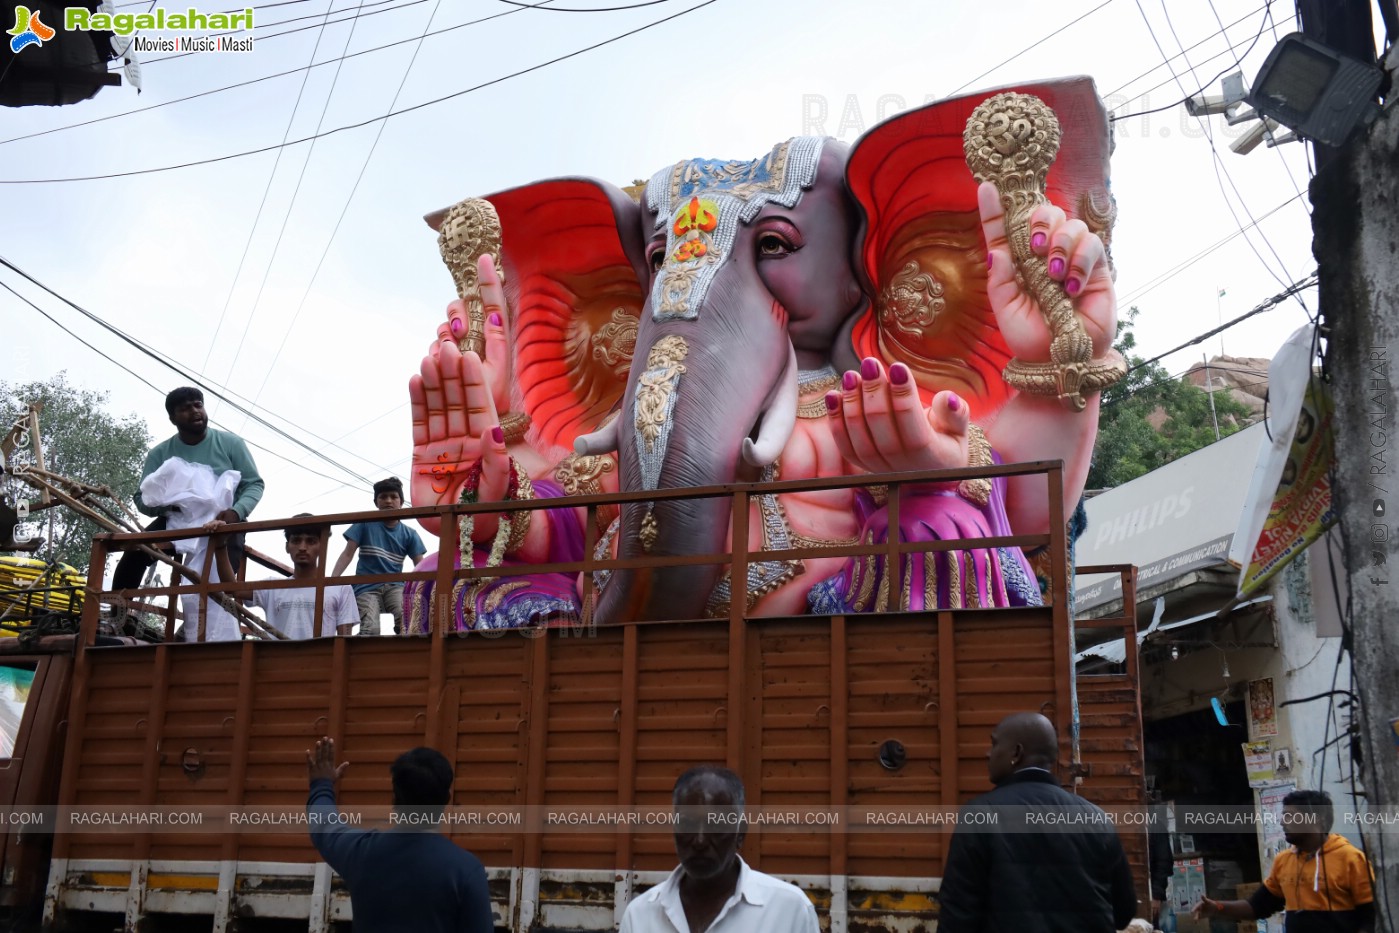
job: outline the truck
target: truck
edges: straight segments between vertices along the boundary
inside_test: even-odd
[[[44,930],[78,928],[93,918],[132,932],[183,917],[217,933],[275,925],[321,933],[352,920],[349,893],[312,847],[304,828],[247,823],[249,812],[293,814],[306,802],[305,750],[326,735],[352,764],[338,791],[346,812],[389,803],[389,762],[415,744],[441,749],[457,771],[452,812],[477,815],[447,830],[487,866],[497,929],[521,932],[614,930],[631,898],[665,878],[676,862],[670,828],[620,820],[579,830],[560,812],[664,813],[676,777],[693,763],[724,763],[743,776],[752,810],[826,814],[821,827],[753,824],[743,854],[752,865],[801,886],[831,932],[935,930],[938,882],[951,834],[944,829],[879,823],[872,815],[951,810],[988,787],[984,761],[991,728],[1008,712],[1041,710],[1059,729],[1061,784],[1103,806],[1141,807],[1145,794],[1135,651],[1120,671],[1075,678],[1075,645],[1135,634],[1133,567],[1078,567],[1077,571],[1122,575],[1124,615],[1075,623],[1058,461],[914,474],[724,486],[643,494],[728,497],[735,529],[728,552],[709,557],[734,569],[727,617],[594,625],[586,608],[583,620],[525,630],[458,632],[437,612],[429,636],[174,642],[176,595],[218,599],[220,584],[172,582],[143,598],[166,597],[165,640],[147,644],[101,635],[101,623],[122,600],[101,583],[109,553],[190,535],[190,531],[97,536],[76,634],[0,640],[0,663],[28,684],[10,758],[0,762],[0,908],[34,911]],[[1044,547],[1049,578],[1043,607],[751,618],[744,592],[749,560],[809,558],[809,549],[749,553],[746,526],[754,496],[801,487],[881,484],[894,503],[907,483],[1034,473],[1047,481],[1052,533],[978,541],[978,546]],[[460,516],[475,512],[542,507],[533,501],[401,509],[400,520],[436,514],[444,521],[439,570],[399,574],[403,580],[433,579],[442,594],[457,580],[527,573],[530,567],[453,568],[451,545]],[[887,555],[893,567],[912,551],[957,550],[958,541],[911,543],[895,539],[820,552]],[[1146,905],[1145,834],[1119,827]],[[593,529],[597,511],[643,497],[635,493],[578,497]],[[582,577],[625,562],[594,556],[564,568]],[[383,519],[378,511],[318,517],[331,525]],[[309,523],[301,519],[247,523],[250,533]],[[668,559],[650,555],[627,564],[642,568]],[[325,583],[325,547],[316,586]]]

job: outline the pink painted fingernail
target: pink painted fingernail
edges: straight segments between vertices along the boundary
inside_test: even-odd
[[[986,263],[988,270],[993,267],[994,254],[988,252],[987,256]]]
[[[1041,232],[1033,234],[1031,241],[1032,248],[1039,249],[1043,247],[1047,241],[1047,235]]]
[[[895,364],[890,369],[889,376],[891,383],[902,386],[908,382],[909,376],[908,369],[902,364]]]
[[[453,334],[459,336],[463,329],[463,325],[460,319],[454,318],[450,322],[450,329]]]
[[[861,368],[861,374],[865,380],[873,380],[878,378],[880,373],[880,368],[878,362],[872,358],[866,358],[862,361]]]
[[[950,411],[955,412],[959,410],[962,404],[961,400],[955,393],[949,396],[947,404]]]
[[[493,326],[500,327],[504,324],[499,313],[493,312],[488,316],[489,323]]]
[[[842,378],[842,386],[847,391],[851,391],[855,389],[857,384],[857,375],[852,371],[846,371]]]
[[[1082,288],[1082,284],[1078,278],[1072,277],[1065,282],[1065,291],[1070,296],[1076,296]]]
[[[1065,263],[1063,259],[1057,257],[1050,260],[1048,267],[1048,271],[1051,276],[1057,278],[1063,274],[1065,270]]]
[[[840,395],[832,390],[825,395],[825,404],[828,411],[832,413],[836,412],[840,405]]]
[[[492,440],[497,444],[504,444],[504,438],[503,429],[498,425],[491,429]]]

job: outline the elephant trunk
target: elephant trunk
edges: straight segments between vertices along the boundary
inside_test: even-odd
[[[645,328],[638,346],[617,437],[622,488],[632,490],[689,488],[758,480],[786,445],[796,421],[797,365],[780,306],[763,308],[755,328],[753,315],[702,314],[700,321],[668,322]],[[729,551],[732,498],[724,497],[632,503],[622,510],[618,552],[622,558],[722,554]],[[695,564],[653,569],[616,571],[602,594],[597,617],[604,622],[703,618],[713,591],[725,569],[724,564]]]

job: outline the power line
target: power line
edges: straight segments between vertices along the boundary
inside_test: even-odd
[[[254,396],[254,405],[260,397],[313,288],[340,228],[386,128],[386,122],[380,122],[377,127],[374,139],[361,165],[360,169],[305,288],[276,351],[267,366],[262,382]],[[388,107],[389,112],[393,110],[404,88],[432,22],[440,6],[440,0],[437,1],[425,25],[423,33],[405,69],[399,85]]]
[[[421,41],[421,37],[411,37],[343,55],[339,58],[315,62],[307,66],[271,74],[126,111],[0,140],[2,145],[127,117],[241,88],[291,75],[406,44]],[[519,9],[510,10],[447,27],[428,33],[429,36],[435,36],[518,13]]]
[[[1272,309],[1281,303],[1305,290],[1316,286],[1318,281],[1315,270],[1311,275],[1290,285],[1283,291],[1261,303],[1251,310],[1215,328],[1205,332],[1176,347],[1134,365],[1127,370],[1128,374],[1158,361],[1165,357],[1198,344],[1256,315]]]
[[[1129,306],[1134,302],[1233,240],[1245,234],[1245,230],[1256,226],[1294,202],[1300,199],[1300,196],[1292,196],[1247,225],[1243,226],[1168,270],[1147,281],[1144,285],[1119,300],[1119,304]]]
[[[718,0],[703,0],[693,6],[601,41],[539,63],[450,94],[352,124],[339,127],[317,134],[318,138],[356,129],[445,102],[547,67],[619,41],[711,5]],[[160,167],[99,175],[40,179],[0,179],[0,184],[9,185],[32,184],[49,184],[110,179],[157,173],[222,162],[272,151],[282,146],[267,146],[254,149],[206,159]],[[311,136],[281,145],[298,145],[311,140]]]
[[[47,319],[62,331],[98,355],[106,359],[163,397],[167,393],[110,355],[101,351],[82,337],[68,328],[38,305],[12,288],[8,283],[0,281],[0,286]],[[247,438],[243,438],[245,442],[275,457],[282,459],[315,475],[336,483],[341,489],[345,485],[343,481],[293,461],[288,457]],[[211,422],[231,430],[230,426],[221,424],[217,419],[211,418]]]
[[[1240,229],[1244,228],[1224,187],[1224,179],[1227,178],[1236,198],[1253,225],[1257,224],[1227,168],[1223,163],[1215,144],[1212,127],[1207,117],[1196,117],[1209,143],[1213,161],[1213,169],[1225,204]],[[1287,280],[1277,274],[1245,232],[1244,239],[1267,272],[1286,288]],[[1139,0],[1134,0],[1148,32],[1162,57],[1166,61],[1164,50]],[[1261,228],[1259,235],[1283,271],[1287,273],[1286,265]],[[1166,63],[1181,92],[1189,96],[1183,83],[1173,67]],[[1164,1],[1162,5],[1169,29],[1175,37],[1175,30]],[[1260,38],[1267,26],[1267,13],[1260,25],[1257,34]],[[1297,295],[1297,300],[1310,319],[1312,314],[1304,301]],[[1274,0],[1268,0],[1269,9]],[[1177,35],[1177,45],[1182,45]],[[1188,56],[1185,61],[1190,68]]]
[[[1060,27],[1001,62],[990,68],[949,92],[946,96],[951,97],[1035,48],[1110,4],[1114,0],[1106,0],[1102,3]]]
[[[1192,94],[1186,92],[1183,84],[1170,63],[1177,58],[1183,58],[1193,77],[1198,80],[1194,67],[1190,64],[1186,50],[1176,35],[1177,45],[1182,48],[1181,54],[1167,58],[1161,45],[1155,34],[1145,13],[1141,6],[1140,0],[1137,0],[1137,5],[1150,34],[1163,58],[1162,64],[1171,72],[1171,81],[1164,81],[1138,96],[1142,96],[1173,81],[1186,96],[1167,106],[1115,116],[1111,118],[1114,122],[1131,118],[1173,109],[1184,104],[1192,98],[1204,92],[1227,73],[1236,67],[1241,68],[1241,64],[1227,67],[1219,72],[1212,78],[1201,86]],[[1249,42],[1249,46],[1242,57],[1247,57],[1252,51],[1263,34],[1271,17],[1271,4],[1276,0],[1267,0],[1261,9],[1264,13],[1264,17],[1256,33]],[[1227,34],[1221,21],[1221,31],[1209,34],[1202,42],[1214,38],[1214,36],[1224,34],[1227,43]],[[1226,51],[1232,51],[1236,46],[1231,44]],[[1166,17],[1169,26],[1171,21],[1167,12]],[[1173,36],[1175,36],[1174,26],[1170,26]],[[1236,56],[1235,63],[1240,62],[1240,57]],[[1197,43],[1190,48],[1195,48],[1202,43]],[[1211,57],[1208,61],[1220,56],[1216,55]],[[1220,20],[1216,14],[1216,21]],[[1208,136],[1209,131],[1207,127],[1206,131]]]
[[[1166,61],[1153,66],[1135,77],[1125,82],[1120,86],[1104,96],[1110,97],[1122,92],[1129,86],[1166,66]],[[1228,25],[1228,29],[1243,22],[1249,17],[1266,9],[1267,3],[1263,7],[1258,7]],[[1212,33],[1191,46],[1185,51],[1193,50],[1221,33]],[[1183,56],[1186,52],[1181,53],[1173,56],[1167,61],[1172,61]],[[1136,98],[1128,98],[1128,102]]]
[[[261,199],[233,277],[230,283],[221,312],[210,342],[202,368],[206,370],[219,336],[255,235],[269,197],[285,148],[278,150]],[[284,147],[291,133],[292,128],[309,79],[310,72],[309,67],[305,70],[296,98],[284,129],[283,140]],[[313,63],[324,34],[324,28],[318,35],[310,57]],[[330,1],[323,16],[328,19],[334,0]],[[263,285],[267,281],[264,276]]]
[[[366,6],[380,6],[393,0],[373,0],[369,2],[363,1],[353,8],[347,7],[335,12],[345,13],[353,9],[356,15],[332,20],[328,20],[326,24],[302,26],[282,32],[256,36],[256,41],[260,43],[314,29],[321,29],[325,25],[336,25],[360,18],[361,12]],[[396,12],[427,1],[425,0],[407,0],[399,5],[361,14],[368,16]],[[191,51],[166,55],[143,62],[144,66],[183,58],[203,53]],[[328,9],[327,14],[317,14],[268,24],[266,28],[311,19],[330,14]],[[210,34],[217,36],[234,35],[241,31]]]
[[[93,323],[116,336],[121,340],[210,394],[232,406],[235,410],[248,415],[256,422],[336,468],[355,478],[367,487],[372,486],[372,481],[356,471],[338,462],[255,413],[232,399],[209,380],[205,380],[178,365],[170,359],[106,321],[101,317],[72,301],[38,280],[0,255],[0,264],[80,313]]]
[[[260,305],[271,271],[290,220],[309,165],[314,155],[316,144],[314,139],[300,169],[287,209],[283,217],[252,306],[230,363],[226,380],[231,378]],[[358,24],[358,17],[351,27],[330,85],[323,102],[322,110],[314,132],[320,133],[343,66],[343,52],[348,48]],[[270,175],[267,188],[269,192],[274,178]],[[292,123],[289,118],[287,132],[289,136]],[[249,244],[255,230],[255,224],[249,235]],[[253,401],[255,406],[257,399],[256,395]]]

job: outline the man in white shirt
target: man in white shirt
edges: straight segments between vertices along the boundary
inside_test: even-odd
[[[268,624],[292,640],[335,635],[351,635],[360,618],[352,587],[343,584],[325,586],[322,615],[318,626],[313,623],[316,592],[314,586],[258,590],[244,600],[264,609]],[[304,526],[285,530],[287,552],[292,562],[294,579],[310,579],[315,576],[322,550],[322,526]],[[227,567],[226,536],[215,536],[214,540],[220,573],[231,572],[231,567]],[[310,517],[312,513],[302,513],[293,517]]]
[[[732,770],[703,764],[684,773],[675,784],[673,798],[677,819],[674,841],[680,864],[665,881],[631,901],[625,913],[618,933],[819,933],[818,917],[810,900],[798,887],[750,868],[738,855],[747,831],[743,816],[745,797],[742,781]]]

